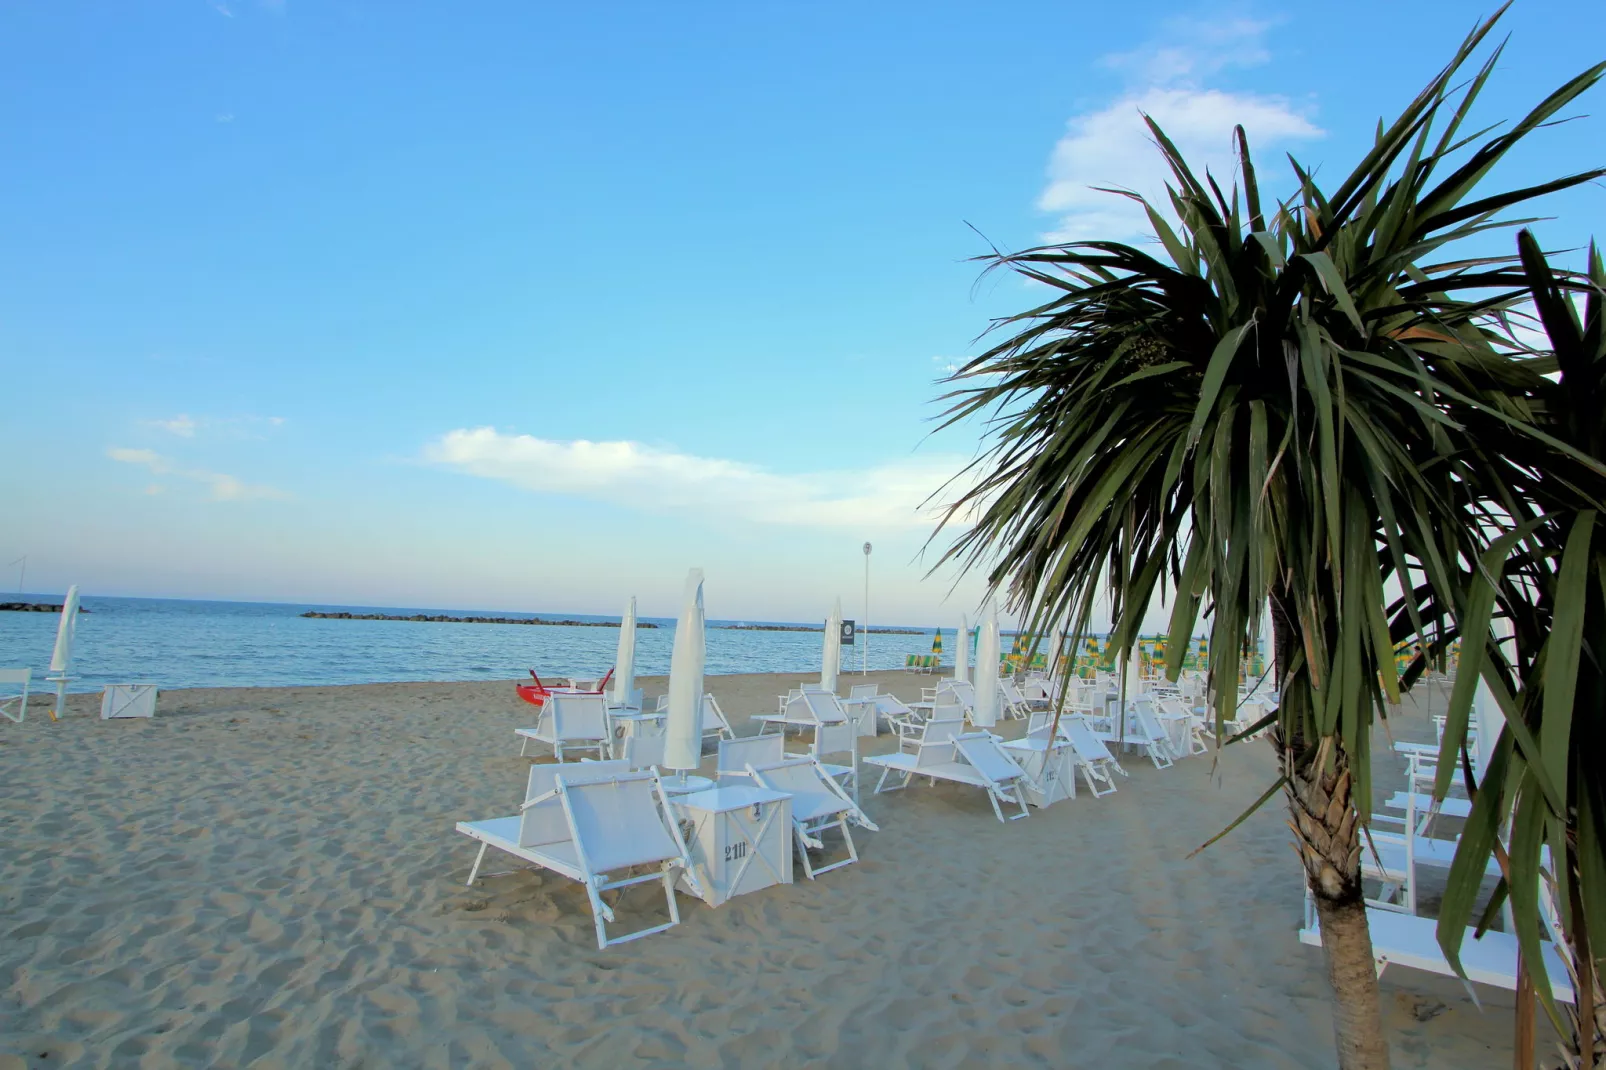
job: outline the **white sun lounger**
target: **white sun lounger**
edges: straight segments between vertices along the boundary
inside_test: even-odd
[[[536,728],[516,729],[514,733],[521,738],[521,756],[525,756],[527,747],[531,741],[543,743],[551,747],[555,756],[561,763],[564,759],[564,749],[595,751],[599,758],[605,757],[612,740],[605,697],[600,693],[570,693],[553,691],[542,705]]]
[[[1118,790],[1112,774],[1128,775],[1103,742],[1096,736],[1084,719],[1076,715],[1061,717],[1060,730],[1063,737],[1069,741],[1075,752],[1077,765],[1082,773],[1091,793],[1097,798],[1113,793]]]
[[[785,760],[784,736],[772,734],[721,739],[718,745],[716,771],[718,785],[722,787],[734,784],[753,784],[750,767],[772,765]]]
[[[1014,682],[1007,680],[999,680],[999,687],[1002,712],[1013,719],[1024,719],[1029,717],[1032,711],[1031,703]]]
[[[1094,735],[1104,741],[1140,747],[1156,768],[1163,769],[1174,764],[1169,737],[1158,724],[1146,697],[1131,701],[1123,723],[1118,709],[1099,721],[1106,726],[1093,728]],[[1124,727],[1124,736],[1119,737]]]
[[[798,853],[808,879],[858,861],[849,826],[849,821],[872,831],[879,831],[821,764],[813,757],[796,757],[766,765],[749,765],[749,773],[761,786],[791,795],[791,814]],[[809,857],[809,849],[824,850],[822,832],[833,827],[840,828],[848,853],[847,858],[818,868],[814,867]]]
[[[1449,977],[1457,976],[1437,943],[1437,920],[1368,906],[1366,912],[1378,977],[1391,964]],[[1460,957],[1467,979],[1513,991],[1517,984],[1518,941],[1514,935],[1491,930],[1478,939],[1470,927],[1462,941]],[[1544,966],[1556,1001],[1570,1002],[1575,999],[1568,972],[1553,944],[1543,945]],[[1321,948],[1322,938],[1313,903],[1307,894],[1305,925],[1299,931],[1300,943]]]
[[[685,843],[656,772],[623,772],[614,761],[532,766],[530,784],[533,791],[549,776],[552,788],[527,799],[517,816],[456,824],[457,831],[482,843],[467,883],[474,884],[487,849],[492,847],[584,884],[593,915],[599,949],[665,930],[680,922],[673,884],[680,873],[696,889],[696,878]],[[605,925],[615,920],[614,910],[603,901],[602,892],[662,880],[670,921],[610,939]],[[644,865],[654,868],[646,874],[614,876]]]
[[[1029,815],[1021,788],[1027,779],[1024,770],[1001,748],[992,736],[984,732],[963,734],[963,722],[955,720],[934,720],[927,723],[916,751],[875,756],[865,759],[866,763],[879,766],[884,769],[875,793],[904,789],[916,777],[925,777],[933,784],[939,779],[983,788],[1000,822],[1006,821],[998,800],[1018,803],[1022,812],[1008,819]],[[886,782],[894,772],[901,777],[889,788]]]
[[[21,723],[26,716],[32,669],[26,668],[0,668],[0,685],[20,686],[20,695],[12,695],[0,697],[0,715],[14,722]]]

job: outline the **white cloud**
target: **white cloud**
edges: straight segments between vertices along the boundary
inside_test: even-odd
[[[178,436],[188,438],[194,437],[198,424],[194,419],[183,413],[171,419],[151,421],[152,425]]]
[[[629,441],[557,441],[503,433],[484,427],[450,431],[425,447],[424,456],[431,463],[484,478],[499,480],[530,491],[569,495],[654,511],[690,511],[709,518],[745,520],[769,524],[858,530],[932,527],[935,507],[924,502],[964,466],[966,459],[943,455],[855,470],[781,474],[742,462],[686,454]]]
[[[199,433],[216,434],[238,439],[261,439],[268,433],[285,425],[285,418],[277,416],[264,417],[253,415],[217,417],[192,417],[186,413],[167,419],[149,420],[149,425],[180,437],[193,438]]]
[[[1256,157],[1268,160],[1267,149],[1323,136],[1323,131],[1289,101],[1281,96],[1206,88],[1198,80],[1231,67],[1255,66],[1270,58],[1263,41],[1267,24],[1240,19],[1216,24],[1172,23],[1166,31],[1178,41],[1105,58],[1106,65],[1132,73],[1134,84],[1111,104],[1073,117],[1053,151],[1048,168],[1048,181],[1037,206],[1060,217],[1048,241],[1147,237],[1152,231],[1141,208],[1130,200],[1094,187],[1130,190],[1146,197],[1163,214],[1171,216],[1165,186],[1171,175],[1142,117],[1149,115],[1164,130],[1201,178],[1208,169],[1227,190],[1236,172],[1233,127],[1243,124]]]
[[[148,449],[112,447],[106,450],[107,457],[117,462],[142,466],[157,475],[168,475],[197,482],[208,486],[213,501],[237,501],[287,498],[286,492],[273,487],[245,483],[234,476],[202,470],[179,467],[169,458]],[[150,484],[145,489],[145,494],[160,494],[164,488],[157,484]]]

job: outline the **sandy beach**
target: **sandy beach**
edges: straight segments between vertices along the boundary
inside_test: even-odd
[[[1164,772],[1133,755],[1116,796],[1078,798],[1000,826],[981,792],[946,784],[864,799],[881,833],[857,832],[861,864],[710,907],[683,895],[679,928],[600,952],[580,885],[529,870],[464,886],[475,848],[452,823],[512,813],[522,798],[526,765],[511,730],[535,722],[508,682],[166,691],[154,721],[98,721],[99,696],[73,696],[65,721],[52,725],[38,699],[26,724],[0,726],[0,1067],[636,1067],[1331,1067],[1330,997],[1319,952],[1296,942],[1302,895],[1280,804],[1264,808],[1219,845],[1186,857],[1257,798],[1276,774],[1267,744],[1234,745],[1219,762],[1193,757]],[[1501,1067],[1511,1062],[1511,995],[1480,987],[1481,1014],[1455,981],[1392,969],[1383,979],[1383,1013],[1397,1067]],[[707,678],[739,733],[801,674]],[[909,699],[931,678],[890,671],[870,676]],[[1420,714],[1392,726],[1398,738],[1432,738]],[[1379,760],[1379,780],[1400,775],[1391,755]],[[649,697],[663,690],[663,678],[642,679]],[[884,734],[865,753],[894,749]]]

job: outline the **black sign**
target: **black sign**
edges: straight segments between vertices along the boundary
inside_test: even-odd
[[[842,645],[851,646],[855,644],[855,636],[856,632],[855,621],[851,620],[843,620],[841,624],[840,641]]]

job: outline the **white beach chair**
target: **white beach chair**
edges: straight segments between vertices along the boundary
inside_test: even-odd
[[[735,738],[735,733],[712,693],[705,693],[703,699],[702,722],[704,739],[713,738],[717,740]]]
[[[16,723],[21,723],[26,715],[31,679],[31,668],[0,668],[0,687],[20,687],[20,694],[0,697],[0,715]]]
[[[1174,764],[1170,740],[1155,718],[1150,701],[1145,695],[1129,701],[1124,722],[1118,711],[1095,720],[1094,734],[1106,742],[1139,747],[1158,769],[1168,768]]]
[[[1437,920],[1368,906],[1365,913],[1371,938],[1376,973],[1380,977],[1390,964],[1448,977],[1456,977],[1437,940]],[[1461,942],[1460,959],[1468,981],[1475,981],[1514,991],[1517,985],[1518,942],[1514,935],[1489,929],[1479,938],[1470,926]],[[1542,945],[1544,964],[1555,1001],[1572,1002],[1575,998],[1569,972],[1555,942]],[[1313,900],[1307,888],[1304,923],[1297,936],[1302,944],[1320,948],[1323,942]],[[1476,993],[1467,984],[1468,995],[1477,1003]]]
[[[1085,719],[1076,715],[1062,716],[1060,723],[1061,736],[1069,741],[1075,752],[1076,764],[1095,799],[1113,793],[1118,790],[1112,774],[1127,775],[1103,741],[1094,734]]]
[[[531,741],[543,743],[551,747],[555,756],[560,762],[564,760],[564,749],[579,750],[594,750],[599,758],[606,756],[611,743],[611,733],[605,699],[601,693],[578,693],[552,692],[542,706],[537,727],[514,730],[521,739],[521,756],[525,756],[527,747]]]
[[[946,692],[954,696],[964,711],[964,716],[968,719],[975,709],[976,699],[974,684],[969,681],[950,680],[943,681],[938,687],[933,701],[940,701],[942,694]]]
[[[791,814],[798,853],[808,879],[858,861],[849,826],[849,822],[873,831],[880,831],[818,761],[810,757],[791,757],[779,762],[749,766],[749,773],[760,786],[791,795]],[[809,848],[824,851],[823,832],[834,827],[840,829],[848,854],[847,858],[815,869],[809,857]]]
[[[626,712],[641,712],[644,708],[644,691],[641,687],[630,690],[626,703],[620,704],[609,701],[608,705],[609,711]]]
[[[634,734],[617,741],[616,747],[621,758],[630,770],[642,770],[655,769],[664,765],[668,738],[663,734]]]
[[[777,734],[725,738],[719,741],[716,764],[716,775],[719,786],[752,782],[750,767],[771,765],[786,760],[787,756],[784,750],[784,738]]]
[[[1031,816],[1022,789],[1032,783],[1027,773],[1001,746],[997,738],[986,732],[975,732],[954,737],[954,745],[959,754],[984,782],[996,816],[1001,823],[1007,820],[999,804],[1013,802],[1019,805],[1019,814],[1009,814],[1008,821]]]
[[[1013,681],[999,680],[1000,710],[1007,716],[1013,719],[1027,719],[1032,711],[1032,704]]]
[[[680,921],[673,883],[679,874],[698,890],[695,872],[668,800],[656,773],[621,771],[615,761],[532,766],[530,783],[532,792],[517,816],[456,824],[457,831],[482,843],[467,884],[474,885],[487,850],[492,847],[581,883],[586,887],[600,949],[666,930]],[[614,910],[602,899],[602,892],[662,880],[670,921],[616,937],[608,937],[606,924],[616,920]],[[651,873],[628,875],[637,867],[652,867]],[[551,788],[539,790],[549,776]]]
[[[932,785],[939,779],[984,788],[999,821],[1005,820],[998,803],[1000,797],[1011,802],[1018,800],[1024,813],[1026,804],[1018,789],[1025,774],[988,733],[963,733],[963,722],[956,719],[928,721],[915,753],[902,752],[866,758],[865,763],[881,767],[883,771],[875,793],[903,790],[916,777],[926,777]],[[961,738],[969,744],[970,755],[960,748]],[[900,778],[888,787],[888,778],[896,772]],[[994,761],[990,751],[996,751],[1003,762]],[[981,745],[982,738],[991,742],[988,746]],[[978,766],[971,756],[986,764]]]

